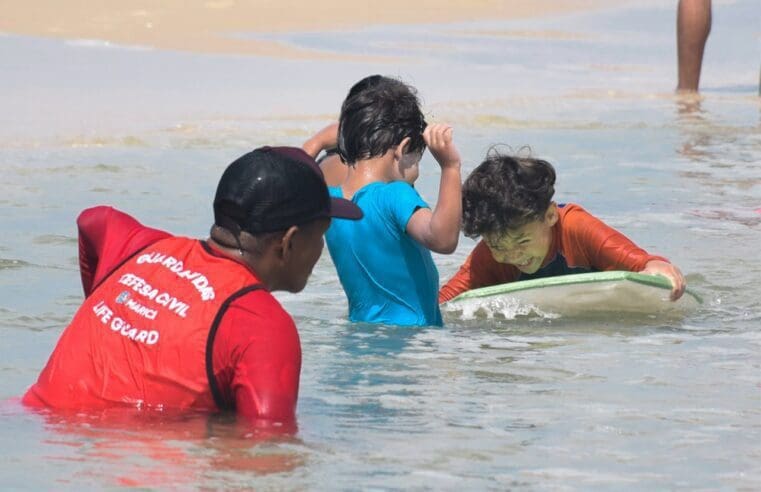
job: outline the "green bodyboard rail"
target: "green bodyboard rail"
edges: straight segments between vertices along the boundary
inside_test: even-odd
[[[606,271],[602,272],[596,272],[566,275],[519,281],[473,289],[465,292],[447,302],[452,302],[515,293],[532,289],[539,289],[548,287],[594,283],[628,281],[671,291],[671,282],[665,277],[626,271]],[[704,303],[702,298],[688,287],[684,295],[692,296],[700,304]]]

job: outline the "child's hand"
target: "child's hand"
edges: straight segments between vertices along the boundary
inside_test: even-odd
[[[640,273],[663,276],[669,279],[672,284],[672,289],[670,297],[672,301],[678,300],[684,293],[686,286],[686,282],[680,270],[675,266],[667,262],[660,260],[652,260],[647,263],[645,267]]]
[[[459,168],[461,160],[460,155],[453,141],[453,131],[452,127],[446,124],[433,124],[426,127],[423,133],[424,140],[432,154],[442,169],[453,167]]]
[[[303,150],[315,159],[322,150],[334,148],[337,146],[338,132],[338,121],[325,127],[319,131],[302,145]]]

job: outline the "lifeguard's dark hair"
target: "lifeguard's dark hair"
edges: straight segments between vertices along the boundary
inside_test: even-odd
[[[487,234],[500,233],[520,227],[530,222],[543,219],[553,197],[556,174],[552,165],[546,161],[539,159],[504,155],[492,150],[481,164],[473,170],[464,183],[462,190],[463,214],[463,229],[466,236],[474,238]]]
[[[422,135],[426,123],[415,89],[399,80],[379,75],[372,75],[361,80],[352,87],[342,105],[339,121],[338,150],[343,161],[349,164],[353,164],[360,160],[381,156],[407,137],[411,138],[407,153],[421,152],[426,148]]]

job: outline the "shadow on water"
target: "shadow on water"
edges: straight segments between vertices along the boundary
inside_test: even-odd
[[[338,333],[340,351],[348,356],[360,358],[370,356],[395,356],[402,352],[410,341],[421,331],[420,327],[412,327],[363,323],[355,323],[345,326],[347,327]],[[427,327],[422,330],[436,330],[440,328],[434,327]]]
[[[424,330],[441,330],[436,327],[425,328],[383,325],[374,325],[366,323],[357,323],[346,326],[336,334],[336,350],[341,356],[332,362],[336,365],[324,375],[323,382],[342,391],[351,391],[357,387],[392,385],[407,385],[414,386],[416,382],[410,379],[403,360],[399,358],[412,340]]]
[[[435,327],[424,328],[356,323],[341,328],[335,335],[334,340],[337,357],[331,357],[319,378],[321,383],[342,397],[332,403],[337,406],[329,412],[352,415],[364,421],[369,420],[376,424],[384,422],[400,413],[398,409],[390,408],[383,405],[382,398],[407,397],[414,397],[417,388],[422,387],[418,372],[413,369],[409,361],[400,356],[419,333],[428,330],[437,331],[442,329]]]
[[[552,318],[538,317],[518,319],[495,318],[467,319],[451,320],[449,325],[458,330],[474,330],[499,336],[517,336],[552,337],[556,335],[582,335],[625,336],[648,335],[658,332],[678,332],[684,329],[682,325],[684,318],[674,316],[668,317],[643,314],[631,314],[613,315],[600,313],[596,314],[577,315],[572,317],[560,317]]]

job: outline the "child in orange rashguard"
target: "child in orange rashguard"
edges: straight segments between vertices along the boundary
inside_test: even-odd
[[[663,257],[651,255],[620,233],[575,204],[558,204],[553,201],[555,178],[555,171],[552,165],[542,159],[522,158],[493,153],[468,176],[462,188],[464,234],[472,238],[482,238],[456,274],[439,291],[439,302],[443,303],[468,290],[514,281],[594,271],[623,270],[664,276],[672,282],[671,300],[677,300],[684,292],[686,283],[680,270]]]

